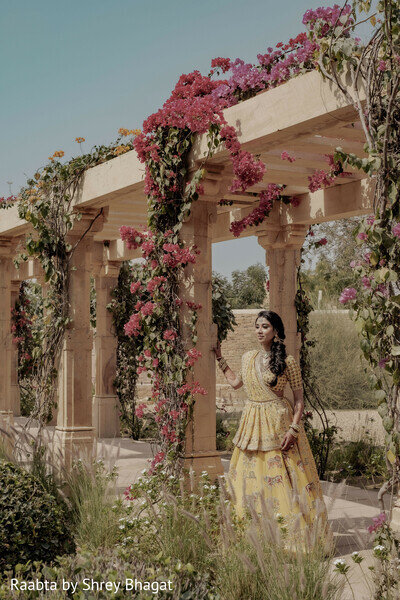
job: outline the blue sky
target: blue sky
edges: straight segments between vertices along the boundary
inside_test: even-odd
[[[14,194],[55,150],[64,150],[67,159],[78,151],[75,136],[85,137],[84,150],[98,143],[109,143],[116,137],[119,127],[140,128],[145,117],[159,108],[170,93],[180,75],[197,69],[207,74],[212,57],[220,56],[254,61],[258,52],[280,41],[284,41],[303,30],[301,21],[304,11],[322,4],[311,0],[174,0],[40,0],[2,0],[2,13],[0,25],[0,61],[2,88],[0,99],[0,196],[9,194],[9,180]],[[213,245],[213,269],[229,276],[233,269],[243,269],[257,261],[264,262],[265,252],[253,237]]]

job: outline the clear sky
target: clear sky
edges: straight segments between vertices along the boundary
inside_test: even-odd
[[[108,143],[116,138],[119,127],[140,128],[144,119],[161,106],[170,93],[180,75],[198,69],[205,74],[209,71],[211,59],[218,56],[255,61],[257,53],[280,41],[285,41],[303,30],[302,16],[307,9],[320,6],[322,2],[309,0],[69,0],[1,0],[0,39],[0,61],[2,88],[0,99],[0,196],[9,194],[8,180],[13,182],[11,188],[14,194],[55,150],[64,150],[67,159],[79,150],[74,138],[81,136],[87,138],[83,148],[87,150],[94,144]],[[213,269],[229,276],[233,269],[243,269],[257,261],[264,262],[265,254],[255,237],[215,244],[213,248]]]

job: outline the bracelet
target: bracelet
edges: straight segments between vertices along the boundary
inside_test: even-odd
[[[288,429],[292,430],[290,432],[292,436],[296,439],[297,439],[299,435],[300,434],[291,427]]]
[[[290,427],[297,432],[301,431],[300,430],[300,426],[298,424],[292,423]]]
[[[228,367],[228,365],[225,359],[222,358],[218,363],[219,368],[224,372]]]

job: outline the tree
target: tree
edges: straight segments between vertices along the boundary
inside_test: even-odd
[[[232,293],[233,291],[232,304],[233,308],[239,309],[248,308],[257,308],[261,307],[266,295],[266,279],[267,275],[265,266],[258,262],[257,264],[249,266],[246,270],[242,271],[236,270],[232,272]]]
[[[357,226],[360,221],[360,217],[340,220],[321,224],[314,228],[314,239],[327,238],[326,246],[320,246],[311,250],[307,258],[312,267],[303,271],[303,285],[313,304],[316,305],[318,290],[322,290],[324,299],[330,303],[336,305],[340,294],[344,287],[355,286],[355,278],[353,269],[351,265],[352,261],[361,259],[362,252],[356,241],[354,233]]]

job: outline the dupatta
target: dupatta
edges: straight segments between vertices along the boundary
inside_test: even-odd
[[[244,354],[242,361],[242,377],[247,397],[247,401],[244,408],[237,432],[233,440],[233,444],[243,450],[254,450],[267,451],[280,449],[281,442],[291,423],[293,412],[291,404],[287,398],[277,396],[263,380],[261,369],[256,359],[260,351],[254,350]]]

